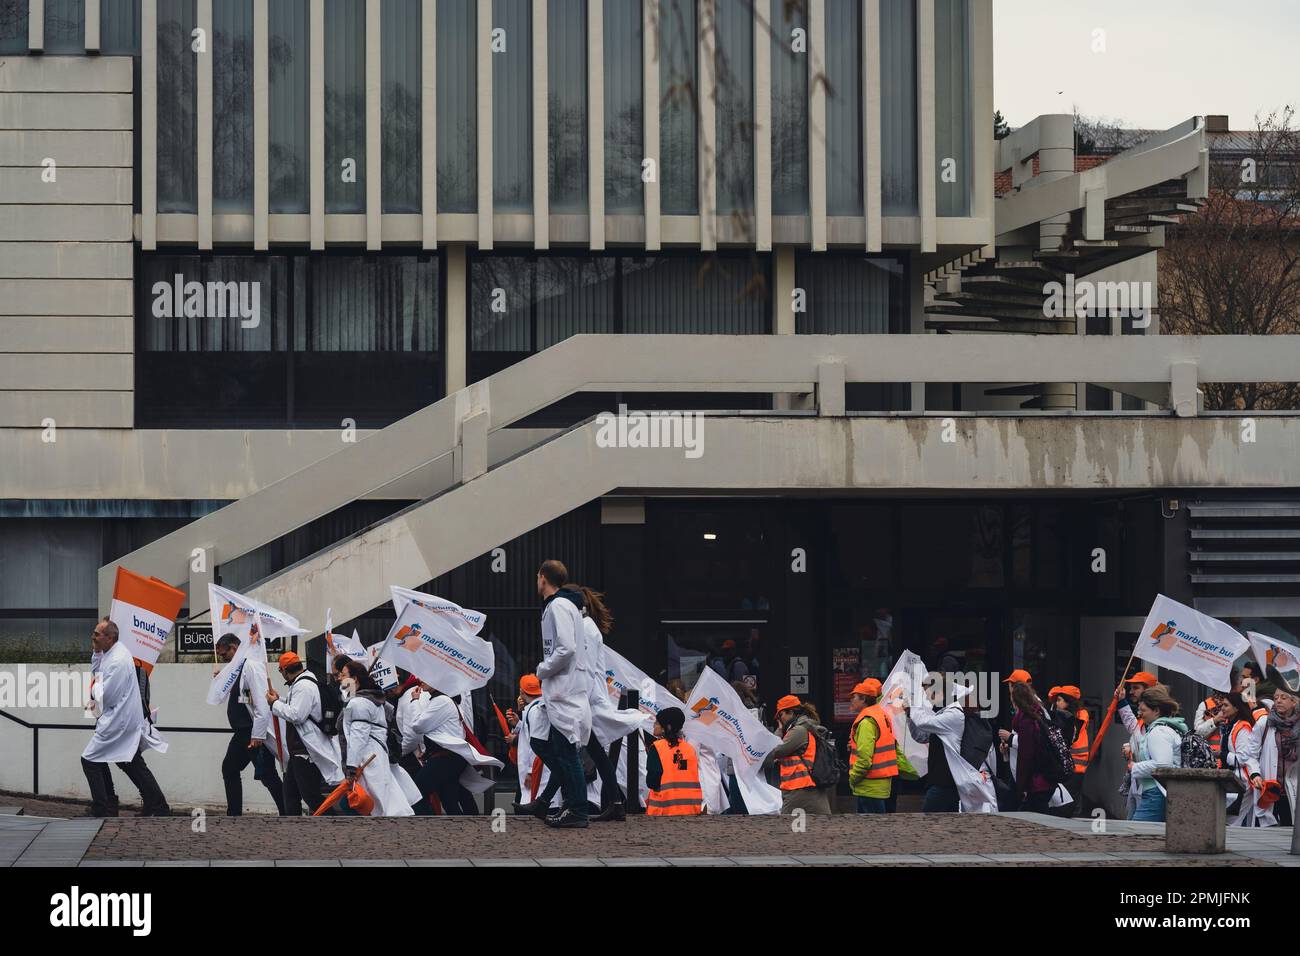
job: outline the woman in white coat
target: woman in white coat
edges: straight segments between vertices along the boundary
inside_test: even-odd
[[[482,754],[468,742],[457,701],[421,683],[412,693],[425,700],[424,706],[414,713],[410,722],[402,730],[402,748],[405,753],[415,752],[424,762],[414,782],[421,797],[417,802],[416,815],[428,815],[428,794],[436,793],[444,813],[450,815],[473,815],[479,812],[472,795],[492,787],[493,781],[479,772],[480,768],[502,769],[504,764],[495,758]]]
[[[412,804],[420,797],[412,784],[408,793],[397,773],[410,784],[408,774],[398,766],[390,763],[387,744],[388,725],[383,694],[370,676],[364,664],[349,659],[341,669],[340,687],[345,703],[343,711],[341,740],[345,775],[348,779],[359,783],[374,801],[370,816],[413,816]],[[358,769],[371,757],[363,772]]]
[[[956,684],[952,687],[954,700],[939,711],[931,711],[927,702],[922,701],[919,708],[912,707],[910,701],[904,709],[912,738],[919,743],[929,743],[932,734],[940,743],[957,797],[958,811],[964,813],[998,813],[996,790],[993,781],[996,766],[994,744],[996,737],[991,728],[984,726],[989,739],[988,752],[980,754],[980,767],[976,768],[963,756],[962,747],[968,721],[982,721],[973,686]]]
[[[1263,827],[1293,825],[1297,798],[1297,779],[1300,768],[1300,692],[1293,690],[1278,676],[1270,675],[1276,681],[1272,688],[1260,687],[1260,698],[1272,695],[1273,708],[1254,723],[1253,729],[1241,736],[1237,755],[1248,789],[1243,799],[1241,813],[1231,822],[1235,825]]]

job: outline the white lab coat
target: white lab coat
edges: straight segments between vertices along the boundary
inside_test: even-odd
[[[587,669],[587,658],[582,631],[582,615],[576,604],[562,596],[556,595],[548,600],[541,621],[543,659],[537,668],[550,725],[576,746],[585,746],[591,734],[590,675]]]
[[[653,720],[638,709],[620,710],[607,678],[603,636],[591,617],[583,616],[582,623],[586,663],[591,678],[589,702],[590,702],[592,731],[601,746],[608,749],[614,740],[653,726]]]
[[[272,704],[271,709],[275,716],[293,725],[308,752],[308,757],[320,772],[325,782],[332,787],[340,783],[343,777],[339,747],[337,741],[322,730],[317,723],[321,718],[321,700],[319,687],[314,677],[305,670],[290,683],[284,695]]]
[[[1238,752],[1248,787],[1250,774],[1259,773],[1263,780],[1277,780],[1283,784],[1293,812],[1297,806],[1297,788],[1300,762],[1293,762],[1286,772],[1285,781],[1278,777],[1279,754],[1276,729],[1270,726],[1266,716],[1256,722],[1252,731],[1248,733],[1243,732],[1239,739],[1240,748]],[[1264,809],[1258,806],[1259,791],[1252,788],[1246,792],[1241,813],[1231,821],[1232,825],[1266,827],[1278,825],[1273,806]]]
[[[725,758],[705,745],[696,744],[698,774],[702,793],[702,801],[708,814],[719,815],[723,813],[729,808],[730,804],[719,761]]]
[[[413,798],[406,790],[396,772],[409,781],[409,777],[402,768],[390,764],[387,751],[387,720],[383,705],[363,696],[354,696],[343,708],[343,733],[346,743],[347,766],[359,767],[373,756],[360,777],[360,783],[375,801],[371,816],[413,816],[412,804],[420,798],[417,790]]]
[[[529,802],[545,789],[550,777],[549,769],[532,748],[531,739],[547,740],[549,733],[549,723],[546,719],[545,706],[541,698],[535,698],[526,704],[516,725],[517,769],[522,802]],[[537,785],[535,794],[527,779],[536,765],[538,770]],[[562,806],[563,796],[558,791],[550,803],[554,807]]]
[[[237,692],[239,701],[244,704],[253,720],[250,736],[252,740],[271,740],[273,747],[275,742],[274,731],[271,725],[271,708],[265,697],[269,684],[264,663],[247,657],[241,666],[239,683]]]
[[[932,733],[937,735],[942,745],[955,786],[958,791],[960,813],[997,813],[997,799],[993,779],[996,766],[994,752],[996,738],[981,769],[974,768],[961,756],[960,747],[965,725],[965,715],[960,701],[955,701],[937,712],[931,712],[925,704],[908,712],[908,724],[914,739],[919,743],[927,743]]]
[[[402,733],[402,747],[404,754],[423,749],[423,742],[426,737],[434,744],[465,759],[468,765],[459,777],[460,784],[476,794],[492,787],[493,781],[480,773],[478,768],[489,767],[500,769],[505,766],[500,760],[480,753],[466,739],[461,714],[455,702],[445,695],[431,696],[423,691],[420,699],[429,698],[423,707],[412,711],[409,725],[403,730],[399,721],[399,729]]]
[[[100,763],[130,763],[144,746],[165,753],[167,745],[145,717],[134,660],[126,646],[119,640],[102,656],[92,692],[98,714],[94,731],[82,755],[88,761]]]

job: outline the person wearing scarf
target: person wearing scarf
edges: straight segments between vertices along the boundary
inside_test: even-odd
[[[1295,818],[1300,744],[1300,692],[1291,688],[1276,670],[1270,670],[1268,682],[1260,686],[1258,696],[1261,700],[1271,697],[1274,705],[1269,713],[1257,721],[1244,755],[1251,790],[1247,796],[1253,807],[1253,814],[1243,814],[1242,825],[1264,827],[1279,825],[1291,826]]]

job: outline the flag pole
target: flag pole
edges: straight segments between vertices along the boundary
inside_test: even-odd
[[[1136,639],[1133,649],[1122,673],[1120,681],[1116,688],[1116,693],[1112,695],[1110,705],[1093,741],[1092,748],[1089,754],[1088,768],[1092,767],[1096,756],[1100,749],[1101,743],[1113,720],[1119,701],[1117,694],[1123,687],[1126,682],[1128,672],[1136,653],[1138,642]]]
[[[327,812],[350,788],[353,781],[345,778],[322,802],[312,816],[320,816]],[[357,768],[356,779],[360,778],[364,770],[374,759],[376,755],[372,754]]]

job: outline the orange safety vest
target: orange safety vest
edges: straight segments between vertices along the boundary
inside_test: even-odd
[[[889,717],[880,704],[864,707],[852,724],[848,744],[849,764],[850,770],[858,760],[857,752],[856,731],[862,720],[868,718],[873,720],[879,731],[872,757],[871,767],[865,776],[869,779],[877,779],[897,776],[899,772],[897,763],[896,740]]]
[[[810,730],[808,736],[808,744],[802,754],[780,758],[778,762],[780,781],[779,785],[782,792],[815,787],[811,772],[816,750],[816,735]]]
[[[1267,708],[1263,706],[1258,706],[1252,713],[1252,722],[1256,723],[1261,719],[1265,717],[1269,712]]]
[[[1237,743],[1237,737],[1243,731],[1250,732],[1253,728],[1253,724],[1248,720],[1239,720],[1232,728],[1229,735],[1230,746],[1232,751],[1236,752],[1238,748]],[[1229,768],[1225,767],[1225,769],[1234,769],[1244,783],[1249,787],[1249,772],[1247,768],[1240,765],[1234,768]]]
[[[702,813],[703,805],[697,754],[689,742],[679,738],[675,745],[662,738],[654,741],[654,748],[658,755],[662,769],[659,787],[649,792],[645,811],[647,815],[697,815]]]
[[[1079,721],[1079,730],[1072,744],[1071,751],[1075,773],[1085,773],[1088,767],[1089,741],[1087,726],[1089,719],[1089,713],[1084,709],[1079,709],[1076,714]]]
[[[1207,742],[1213,751],[1217,753],[1220,747],[1222,738],[1216,721],[1214,732],[1207,738]],[[1210,697],[1203,702],[1207,713],[1215,706],[1214,698]]]

